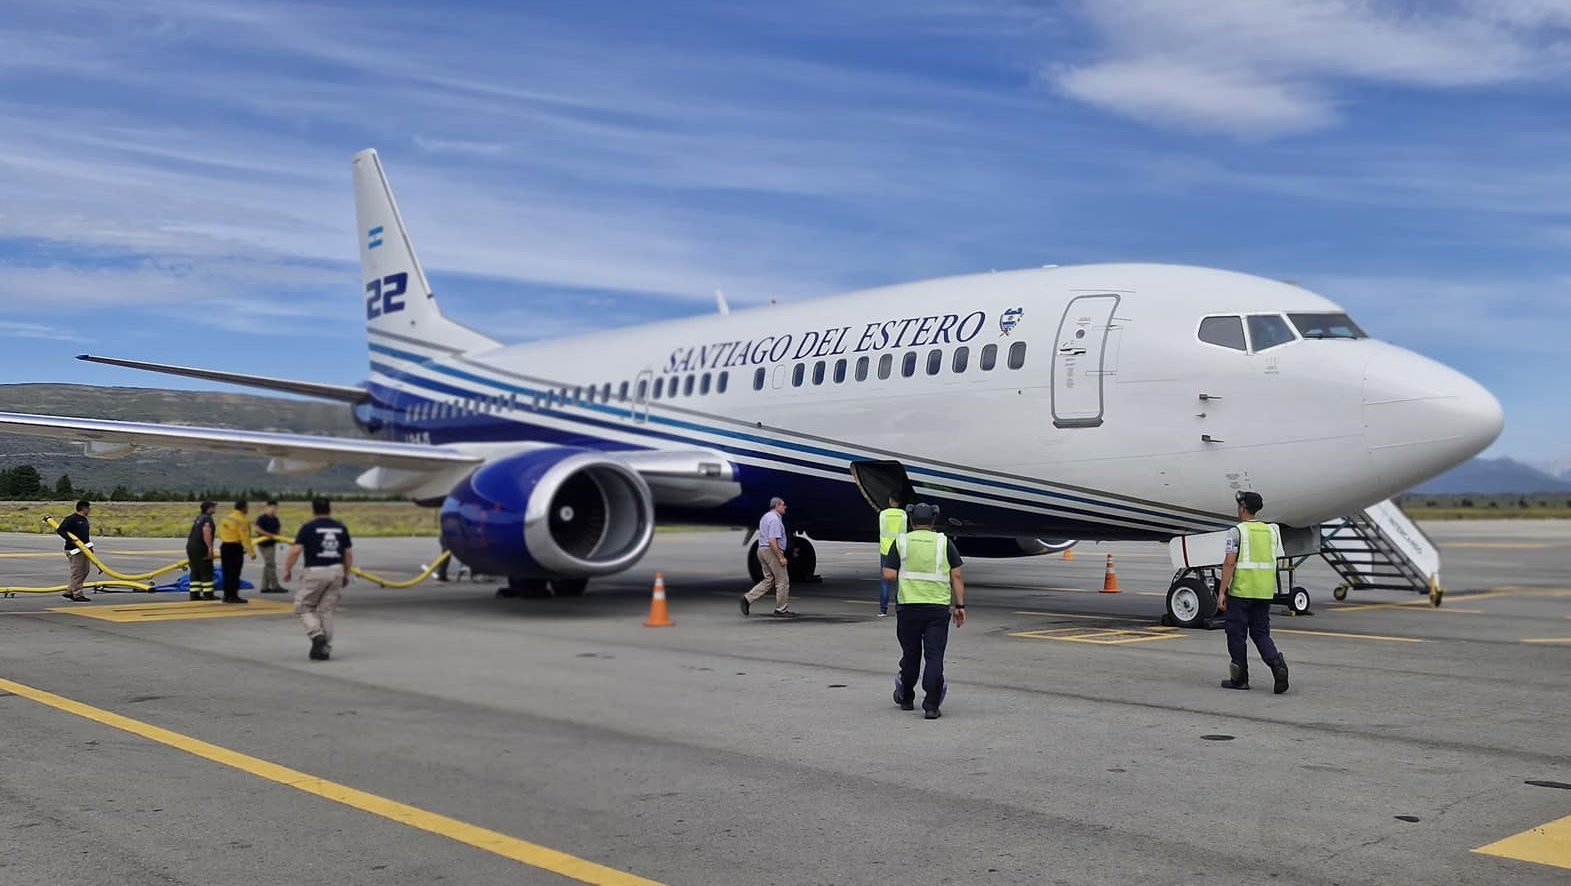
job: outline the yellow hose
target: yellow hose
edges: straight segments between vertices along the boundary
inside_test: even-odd
[[[122,582],[138,583],[147,581],[161,575],[183,569],[189,565],[189,561],[184,559],[152,571],[136,574],[127,574],[121,573],[104,564],[90,548],[85,546],[74,534],[67,532],[67,537],[102,573]],[[59,524],[51,517],[47,516],[42,519],[46,525],[58,532]]]
[[[451,557],[450,551],[443,551],[439,557],[412,579],[402,580],[388,579],[355,567],[350,568],[350,572],[383,588],[392,589],[405,589],[413,587],[425,581]],[[292,545],[292,540],[258,530],[257,535],[264,539]]]
[[[83,589],[96,591],[108,588],[128,588],[132,590],[143,592],[151,592],[152,584],[125,581],[111,580],[85,583]],[[57,586],[44,588],[24,587],[0,587],[0,597],[8,598],[18,594],[48,594],[63,593],[70,585],[63,584]]]

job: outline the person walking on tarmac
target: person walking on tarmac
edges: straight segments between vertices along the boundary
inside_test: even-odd
[[[263,578],[260,593],[287,593],[287,589],[279,584],[276,556],[277,538],[281,532],[281,522],[277,515],[278,505],[277,500],[268,500],[265,505],[264,513],[258,517],[255,523],[258,532],[262,537],[256,546],[263,562]]]
[[[898,582],[897,635],[902,651],[893,699],[902,710],[913,710],[919,671],[925,695],[922,704],[925,719],[938,719],[947,690],[943,661],[947,644],[951,612],[956,629],[965,624],[965,592],[960,555],[953,542],[933,529],[939,507],[918,502],[909,512],[913,529],[897,537],[883,563],[883,579]]]
[[[783,498],[775,497],[770,500],[770,509],[761,517],[756,555],[763,569],[763,578],[751,589],[742,596],[739,603],[742,615],[749,615],[751,605],[773,588],[776,605],[772,613],[773,617],[794,618],[797,614],[788,609],[790,584],[787,554],[788,543],[783,522],[786,506]]]
[[[202,501],[199,507],[199,514],[193,523],[186,544],[186,552],[189,563],[189,582],[190,600],[215,600],[214,585],[214,569],[216,529],[213,516],[217,504],[212,501]]]
[[[301,618],[311,642],[309,656],[311,660],[325,661],[330,659],[334,611],[342,590],[348,584],[353,566],[352,541],[347,526],[331,517],[330,502],[323,497],[312,501],[313,519],[301,526],[287,555],[283,577],[286,582],[291,580],[294,566],[303,554],[305,571],[295,598],[295,611]]]
[[[244,556],[249,555],[252,559],[256,558],[251,522],[248,516],[248,503],[244,500],[235,501],[235,509],[220,522],[218,532],[220,543],[219,552],[222,566],[223,592],[221,602],[228,604],[242,604],[249,601],[239,596],[240,578]]]
[[[901,507],[901,502],[897,494],[888,497],[888,507],[879,513],[880,547],[880,565],[888,554],[897,537],[907,532],[907,514]],[[887,617],[890,598],[891,581],[882,577],[881,571],[879,610],[879,618]]]
[[[66,554],[69,564],[69,579],[67,590],[61,595],[72,602],[89,602],[89,598],[81,592],[87,578],[91,564],[84,550],[93,546],[90,537],[90,524],[88,518],[92,504],[84,499],[76,502],[74,513],[63,519],[56,533],[64,540]]]
[[[1254,491],[1239,491],[1236,496],[1239,524],[1229,531],[1218,598],[1218,610],[1225,613],[1225,630],[1230,662],[1230,676],[1220,683],[1223,688],[1249,690],[1247,637],[1252,638],[1259,654],[1274,676],[1274,693],[1285,693],[1289,687],[1289,673],[1285,659],[1275,645],[1270,633],[1270,607],[1276,592],[1278,559],[1285,555],[1278,525],[1257,520],[1256,516],[1263,507],[1263,498]]]

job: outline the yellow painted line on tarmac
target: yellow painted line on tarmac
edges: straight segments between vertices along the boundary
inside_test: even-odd
[[[1561,637],[1559,638],[1529,638],[1523,639],[1519,642],[1530,644],[1571,644],[1571,637]]]
[[[1477,853],[1562,868],[1571,870],[1571,815],[1473,850]]]
[[[1149,623],[1153,619],[1121,616],[1099,615],[1038,611],[1014,611],[1013,615],[1050,617],[1110,621],[1120,621]]]
[[[0,689],[30,700],[185,752],[234,769],[396,822],[584,883],[600,886],[663,886],[657,882],[419,808],[333,782],[29,686],[0,678]]]
[[[1290,634],[1312,636],[1322,636],[1361,640],[1382,641],[1412,643],[1421,643],[1426,641],[1419,638],[1347,633],[1323,631],[1288,629],[1273,627],[1272,633]]]
[[[1109,628],[1070,627],[1064,628],[1017,632],[1007,635],[1015,638],[1053,640],[1098,645],[1120,645],[1169,639],[1180,639],[1183,635],[1168,629],[1155,629],[1145,630]]]
[[[1486,549],[1519,550],[1543,549],[1565,546],[1563,542],[1453,542],[1440,545],[1440,549],[1461,548]]]
[[[226,604],[215,601],[199,601],[96,606],[59,607],[50,611],[121,623],[136,623],[286,614],[294,612],[292,604],[252,598],[245,604]]]

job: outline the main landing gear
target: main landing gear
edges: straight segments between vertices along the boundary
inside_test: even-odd
[[[787,568],[788,576],[792,584],[805,584],[821,582],[822,578],[816,573],[817,561],[816,550],[812,542],[804,536],[798,535],[792,538],[787,549]],[[756,584],[763,579],[763,567],[757,558],[756,549],[757,532],[749,535],[745,546],[746,568],[751,581]]]
[[[588,578],[568,578],[544,579],[509,576],[507,586],[498,589],[495,596],[503,598],[541,599],[553,597],[575,597],[584,595],[588,584]]]
[[[1220,569],[1216,567],[1198,567],[1178,571],[1174,576],[1166,595],[1166,610],[1161,620],[1164,626],[1190,628],[1211,629],[1218,614],[1218,599],[1217,588],[1220,582]],[[1311,599],[1307,589],[1292,585],[1286,593],[1278,592],[1273,599],[1273,603],[1284,606],[1295,616],[1311,612]],[[1291,586],[1291,570],[1287,570]]]

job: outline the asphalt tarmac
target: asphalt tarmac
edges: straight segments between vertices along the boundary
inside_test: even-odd
[[[1252,692],[1218,689],[1227,664],[1221,631],[1161,630],[1162,596],[1171,572],[1161,545],[1080,545],[1073,557],[967,562],[969,623],[950,634],[950,696],[939,721],[896,710],[890,698],[896,659],[893,618],[878,619],[874,546],[819,544],[821,582],[794,588],[795,621],[740,614],[741,533],[662,533],[638,570],[596,582],[582,599],[496,600],[491,580],[384,591],[358,581],[345,593],[332,662],[309,662],[303,629],[275,595],[247,608],[185,603],[182,595],[102,594],[76,605],[51,594],[0,598],[0,884],[384,884],[651,883],[680,884],[1567,883],[1571,875],[1571,521],[1428,524],[1445,555],[1447,598],[1438,611],[1417,595],[1375,592],[1334,604],[1324,566],[1300,573],[1315,599],[1314,616],[1273,618],[1277,640],[1292,666],[1292,691],[1275,697],[1260,665]],[[60,583],[66,564],[50,536],[0,535],[0,586]],[[367,539],[355,551],[365,568],[406,576],[436,552],[434,540]],[[171,540],[106,540],[98,547],[112,567],[143,570],[179,557]],[[663,570],[674,628],[644,628],[654,570]],[[1122,593],[1098,594],[1112,552]]]

